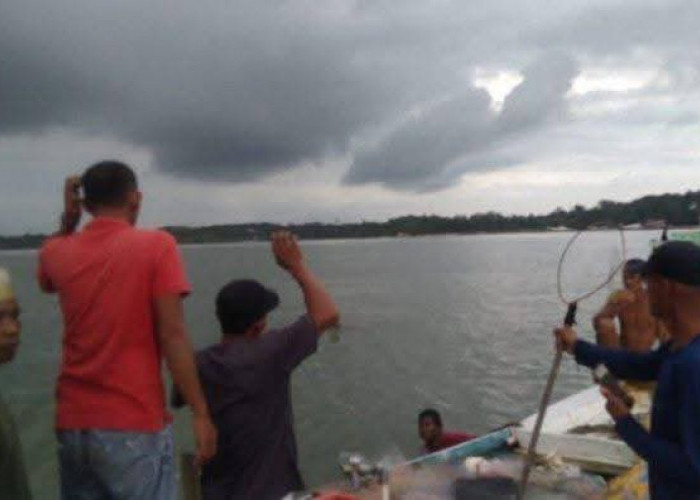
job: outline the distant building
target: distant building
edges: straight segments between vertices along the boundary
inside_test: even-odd
[[[661,219],[648,219],[642,223],[642,227],[645,229],[663,229],[667,225],[665,220]]]
[[[594,223],[590,225],[589,225],[587,229],[592,230],[603,230],[614,229],[615,227],[614,225],[604,222],[597,222],[599,223]]]

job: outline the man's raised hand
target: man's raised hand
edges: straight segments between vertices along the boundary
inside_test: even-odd
[[[273,253],[279,266],[286,270],[299,284],[303,292],[308,315],[316,326],[320,335],[324,331],[338,324],[339,318],[338,308],[320,280],[306,267],[303,255],[295,236],[288,231],[276,231],[271,236]]]
[[[64,209],[61,220],[61,228],[60,232],[64,234],[70,234],[74,232],[80,221],[82,214],[82,202],[79,193],[81,182],[80,176],[70,176],[66,178],[64,185]]]
[[[289,231],[276,231],[271,234],[272,246],[272,251],[279,266],[292,273],[300,269],[303,265],[303,255],[297,241],[296,237]]]

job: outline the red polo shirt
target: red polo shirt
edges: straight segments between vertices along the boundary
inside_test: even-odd
[[[38,277],[41,287],[46,291],[58,293],[64,322],[62,363],[57,385],[57,429],[106,429],[153,432],[161,430],[170,417],[165,410],[164,390],[161,375],[161,354],[154,322],[154,299],[163,295],[188,293],[190,289],[174,238],[166,232],[136,229],[123,220],[111,218],[94,218],[79,234],[50,238],[40,251]]]
[[[460,432],[443,432],[441,439],[433,446],[429,448],[424,445],[423,449],[423,453],[432,453],[437,452],[476,438],[476,435]]]

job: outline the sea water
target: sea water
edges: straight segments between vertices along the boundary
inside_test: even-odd
[[[308,485],[315,487],[341,479],[336,457],[341,450],[357,450],[376,460],[391,449],[407,457],[415,456],[421,445],[417,435],[417,412],[429,406],[441,411],[447,429],[481,433],[535,412],[552,359],[552,327],[561,322],[565,309],[556,296],[555,267],[569,233],[455,236],[302,242],[309,263],[341,306],[342,325],[338,343],[322,338],[319,350],[293,376],[293,399],[301,468]],[[0,253],[0,266],[9,267],[22,306],[24,329],[19,355],[13,364],[0,367],[0,390],[17,419],[35,498],[47,500],[58,498],[54,412],[54,385],[60,358],[61,318],[56,298],[40,293],[35,283],[36,251],[13,251]],[[194,291],[186,300],[187,323],[195,345],[200,348],[217,341],[219,335],[214,312],[214,296],[228,279],[253,277],[278,290],[282,305],[270,318],[271,325],[282,325],[303,313],[305,303],[295,282],[275,265],[267,243],[185,246],[183,252]],[[579,242],[567,269],[566,285],[575,292],[608,273],[611,253],[618,251],[618,236],[615,231],[588,234]],[[588,386],[590,374],[566,358],[554,391],[555,400]],[[174,414],[178,452],[194,448],[186,410]],[[654,232],[628,232],[628,256],[646,256]],[[579,327],[584,337],[593,338],[589,319],[605,298],[605,292],[580,306]]]

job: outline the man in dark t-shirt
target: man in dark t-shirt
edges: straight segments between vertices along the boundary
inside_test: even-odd
[[[202,492],[205,500],[278,500],[291,491],[301,490],[305,487],[298,468],[289,383],[292,371],[307,357],[316,351],[319,335],[338,323],[339,313],[331,297],[306,265],[295,237],[287,232],[277,232],[272,235],[272,250],[278,264],[298,282],[304,295],[307,312],[293,323],[283,328],[267,330],[267,314],[280,303],[277,294],[253,280],[232,281],[222,288],[216,299],[216,308],[223,335],[221,342],[198,353],[197,362],[200,376],[212,417],[219,431],[218,454],[202,468]]]

